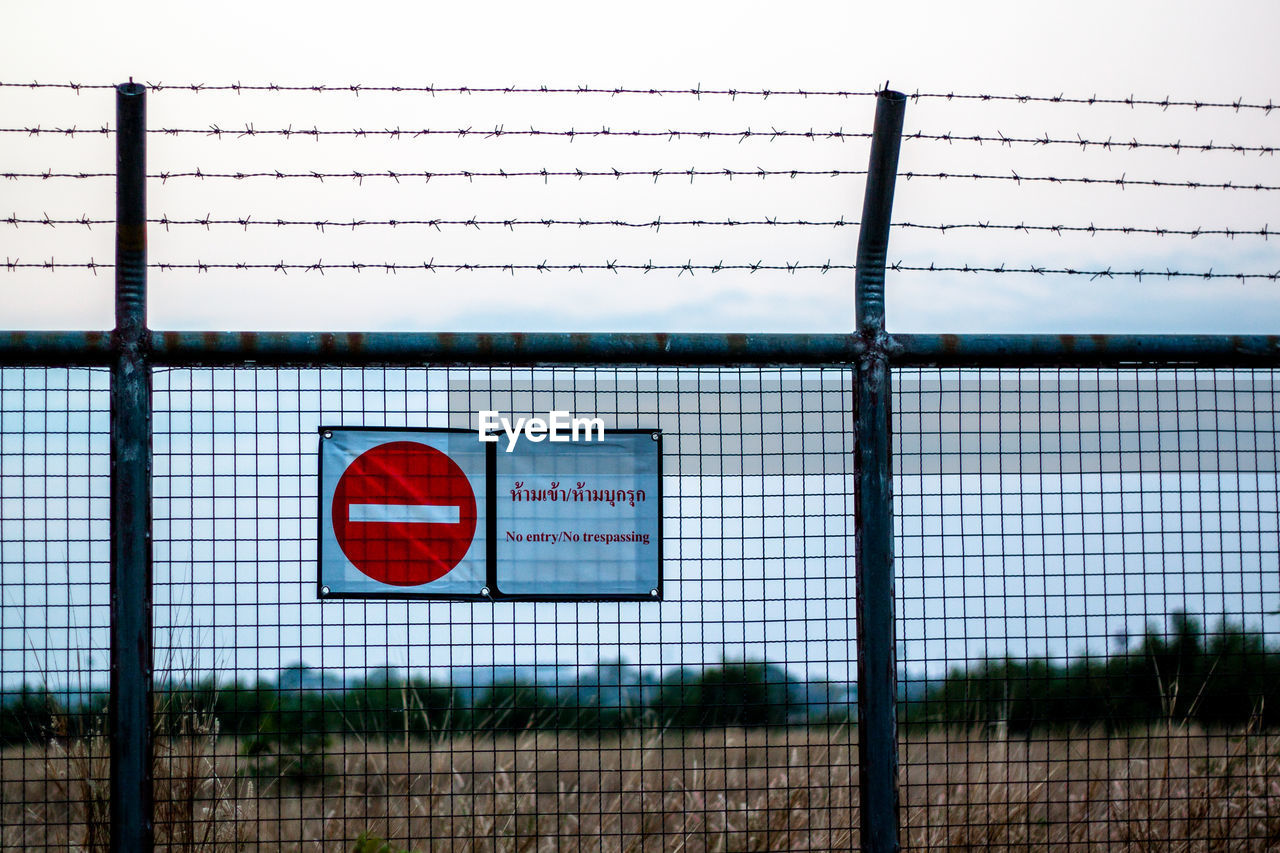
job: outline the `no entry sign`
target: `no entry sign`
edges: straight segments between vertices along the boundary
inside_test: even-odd
[[[322,595],[385,596],[431,590],[432,594],[476,596],[484,588],[487,544],[484,534],[485,454],[472,438],[445,431],[415,430],[323,430],[321,439],[320,586]]]
[[[396,586],[413,586],[437,580],[458,565],[470,547],[475,534],[477,511],[475,495],[465,474],[449,457],[437,449],[417,441],[400,440],[374,446],[355,459],[339,478],[331,507],[335,538],[346,556],[356,568],[374,580]]]
[[[319,592],[321,597],[606,600],[657,600],[661,598],[661,434],[654,430],[615,429],[578,444],[535,435],[503,452],[474,430],[355,428],[331,428],[320,431]]]

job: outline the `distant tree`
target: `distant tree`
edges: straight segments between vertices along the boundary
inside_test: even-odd
[[[283,691],[259,680],[255,688],[245,693],[252,699],[257,711],[256,717],[245,716],[240,719],[246,730],[240,739],[241,750],[248,760],[240,772],[265,782],[276,782],[301,787],[326,778],[329,767],[326,755],[330,740],[323,693],[298,690]],[[247,726],[250,720],[255,724],[251,730]]]
[[[47,741],[57,733],[57,727],[66,715],[65,706],[47,689],[23,685],[18,691],[2,694],[3,700],[0,704],[0,744],[9,745],[21,743]]]
[[[646,715],[645,702],[646,694],[655,686],[647,682],[642,672],[620,660],[607,660],[600,663],[588,672],[580,674],[573,684],[563,686],[559,693],[562,726],[587,731],[615,730],[642,725]]]
[[[1203,688],[1195,700],[1195,716],[1207,724],[1239,724],[1251,721],[1260,726],[1269,727],[1280,723],[1280,654],[1267,650],[1263,635],[1248,631],[1242,626],[1223,621],[1206,641]]]
[[[535,685],[516,679],[494,683],[477,700],[472,710],[473,727],[477,729],[507,732],[555,727],[560,724],[562,710],[552,693]]]
[[[1181,723],[1193,720],[1212,725],[1255,723],[1274,726],[1280,715],[1280,653],[1267,649],[1263,636],[1225,620],[1207,637],[1197,618],[1180,611],[1171,614],[1167,632],[1150,624],[1133,649],[1126,640],[1108,657],[1085,657],[1063,665],[1042,658],[1023,661],[1000,659],[985,661],[971,668],[951,670],[943,681],[930,687],[921,698],[906,705],[906,722],[1001,725],[1012,731],[1029,731],[1033,728],[1100,724],[1114,730],[1160,721]]]
[[[733,726],[756,727],[784,724],[798,704],[794,695],[795,682],[782,670],[757,662],[727,662],[696,673],[686,669],[673,673],[664,679],[653,709],[662,724],[683,727],[712,727]]]
[[[339,693],[327,694],[331,708],[336,709],[341,731],[372,735],[411,737],[434,734],[457,726],[460,701],[452,689],[433,684],[424,678],[406,679],[397,673],[381,671]]]

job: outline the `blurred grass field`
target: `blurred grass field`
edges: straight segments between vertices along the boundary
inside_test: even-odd
[[[290,761],[301,761],[309,773],[254,774],[235,739],[194,727],[189,734],[159,739],[155,768],[157,849],[167,851],[353,851],[361,835],[388,840],[383,851],[693,851],[697,853],[851,850],[858,846],[856,732],[846,727],[633,732],[599,737],[561,731],[413,740],[332,739],[319,754],[277,756],[286,772]],[[1169,726],[1119,735],[1090,730],[1026,738],[1003,737],[999,731],[911,730],[902,741],[902,841],[911,850],[1263,851],[1280,849],[1280,736],[1206,731],[1187,726]],[[4,750],[0,846],[5,850],[106,850],[106,742],[90,737]]]

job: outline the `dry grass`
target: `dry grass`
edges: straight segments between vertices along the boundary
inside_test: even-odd
[[[327,777],[296,783],[237,776],[247,764],[231,739],[198,729],[163,741],[156,767],[157,837],[164,851],[348,851],[365,831],[416,851],[717,851],[849,850],[857,847],[856,735],[836,729],[629,734],[600,738],[546,732],[494,738],[456,737],[409,743],[350,740],[327,747]],[[1232,735],[1179,728],[1120,738],[1097,732],[1023,740],[949,731],[918,732],[903,739],[903,845],[910,849],[1201,851],[1280,850],[1280,738],[1258,735]],[[98,850],[105,813],[105,757],[100,737],[11,750],[0,755],[4,798],[0,845],[5,849]]]
[[[1183,726],[1117,737],[1098,731],[1080,731],[1069,737],[1024,740],[947,736],[940,731],[911,740],[904,748],[907,838],[913,847],[996,850],[1253,851],[1280,850],[1280,739],[1271,736],[1214,734]]]
[[[67,737],[68,721],[63,718],[48,745],[16,747],[0,753],[0,793],[4,797],[0,813],[0,850],[53,849],[105,853],[109,845],[109,748],[103,720],[98,720],[94,731],[85,736]],[[175,853],[221,853],[245,849],[244,818],[253,801],[241,796],[233,780],[224,774],[215,722],[210,716],[192,713],[177,715],[179,729],[174,736],[156,737],[153,767],[157,848]]]

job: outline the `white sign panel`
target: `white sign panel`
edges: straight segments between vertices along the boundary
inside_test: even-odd
[[[660,434],[652,431],[613,431],[600,440],[557,444],[524,442],[496,455],[497,586],[502,593],[526,596],[616,597],[657,598],[661,595],[659,564],[661,560]]]
[[[614,430],[580,441],[539,441],[540,436],[502,446],[473,430],[368,429],[325,427],[320,437],[319,590],[321,597],[384,598],[475,598],[656,600],[661,597],[661,434],[651,430]]]

